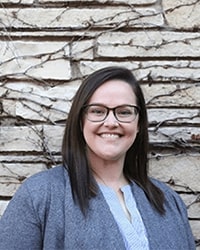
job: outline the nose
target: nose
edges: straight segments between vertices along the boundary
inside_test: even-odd
[[[108,114],[104,122],[104,125],[109,126],[118,126],[119,125],[118,121],[115,116],[113,110],[109,110]]]

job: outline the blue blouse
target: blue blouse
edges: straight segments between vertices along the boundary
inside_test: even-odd
[[[149,250],[149,246],[145,227],[140,214],[137,208],[137,206],[131,190],[131,187],[128,185],[122,187],[121,190],[124,196],[124,200],[131,217],[131,222],[128,220],[116,194],[112,189],[104,185],[100,184],[99,185],[99,186],[112,213],[118,225],[120,231],[123,237],[125,245],[127,250],[135,249],[140,250]]]

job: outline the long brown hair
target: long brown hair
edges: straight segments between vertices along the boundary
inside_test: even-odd
[[[152,204],[159,213],[164,214],[164,195],[159,188],[154,185],[148,176],[148,147],[149,143],[148,136],[148,128],[147,113],[143,93],[139,84],[130,70],[122,67],[106,67],[95,72],[88,76],[83,82],[76,93],[67,119],[66,126],[63,139],[62,152],[63,166],[68,170],[74,201],[78,203],[82,212],[86,214],[89,204],[89,200],[97,194],[97,185],[91,172],[86,154],[84,137],[82,132],[83,106],[86,105],[96,89],[107,81],[115,79],[121,80],[130,84],[137,99],[137,104],[139,108],[139,131],[134,142],[127,152],[126,155],[124,165],[124,174],[127,179],[135,181],[144,191],[151,204]]]

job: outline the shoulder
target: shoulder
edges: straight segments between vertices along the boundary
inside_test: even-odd
[[[163,182],[156,179],[151,178],[152,183],[158,187],[163,193],[165,198],[165,205],[167,205],[167,207],[174,207],[174,208],[179,210],[179,212],[184,213],[186,213],[186,206],[179,194],[175,191],[169,186]]]
[[[175,197],[179,197],[179,196],[170,186],[163,182],[157,179],[152,178],[150,179],[152,183],[156,186],[163,192],[165,196],[169,196],[169,197],[171,196],[177,198]]]
[[[15,207],[20,207],[22,205],[28,209],[29,207],[31,212],[33,210],[40,214],[45,214],[46,209],[49,210],[52,205],[56,206],[60,206],[60,203],[64,202],[65,193],[66,187],[69,194],[69,187],[68,189],[69,184],[67,172],[63,166],[59,166],[51,169],[46,170],[33,175],[24,181],[24,182],[17,191],[12,199],[12,204],[16,204]]]
[[[159,180],[154,178],[150,178],[151,182],[159,188],[164,192],[172,192],[170,191],[174,192],[167,184]]]
[[[67,174],[67,172],[65,168],[61,166],[56,166],[56,167],[42,171],[38,173],[33,175],[27,179],[24,183],[25,183],[30,186],[33,184],[35,185],[35,183],[43,185],[50,183],[55,184],[53,183],[58,183],[62,184],[66,178]]]
[[[152,183],[160,189],[164,194],[170,195],[174,196],[173,195],[177,196],[178,195],[170,186],[163,182],[157,179],[152,178],[150,179]]]
[[[51,193],[51,191],[56,192],[63,192],[60,190],[63,190],[67,183],[69,183],[68,179],[68,175],[66,170],[63,166],[58,166],[51,169],[45,170],[43,171],[33,175],[24,181],[24,182],[19,189],[18,192],[23,193],[29,193],[29,195],[33,198],[35,197],[36,199],[40,197],[40,196],[43,197]]]
[[[65,188],[68,182],[67,173],[64,167],[61,166],[46,170],[33,175],[24,181],[13,197],[9,203],[7,208],[3,216],[5,223],[12,221],[11,225],[12,224],[16,223],[22,226],[22,230],[26,228],[28,224],[27,223],[31,224],[30,229],[34,224],[39,226],[45,224],[46,217],[52,209],[58,211],[62,206],[65,201]],[[70,193],[69,190],[68,188],[68,193]]]

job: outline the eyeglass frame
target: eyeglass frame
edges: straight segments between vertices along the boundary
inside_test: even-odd
[[[139,113],[140,109],[139,107],[135,105],[125,104],[121,105],[111,108],[108,107],[102,104],[97,104],[93,103],[93,104],[84,105],[82,109],[83,109],[84,113],[85,113],[88,120],[92,122],[101,122],[105,121],[108,116],[110,111],[112,111],[115,118],[118,122],[125,123],[130,123],[134,121]],[[130,107],[135,109],[136,110],[136,114],[134,119],[130,121],[123,121],[119,120],[116,114],[116,109],[122,107]],[[91,106],[96,106],[105,108],[107,112],[106,113],[105,117],[101,120],[95,121],[88,119],[86,110],[90,107],[93,107]]]

